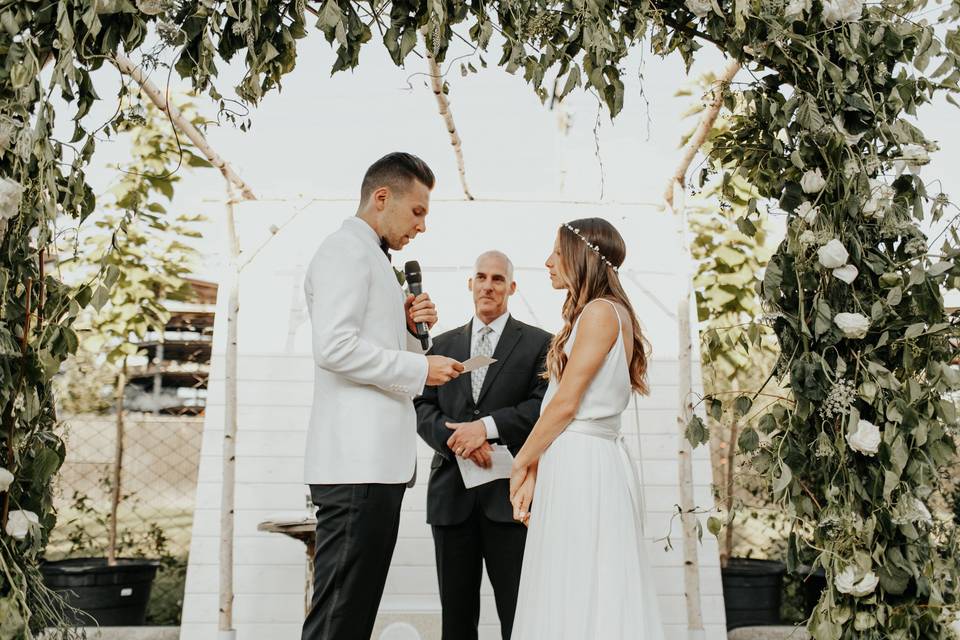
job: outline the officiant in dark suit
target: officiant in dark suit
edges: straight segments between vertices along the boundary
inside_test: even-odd
[[[494,592],[503,640],[510,638],[515,610],[527,527],[514,521],[508,494],[509,480],[498,480],[466,489],[457,462],[457,456],[488,468],[492,445],[505,444],[514,455],[520,450],[538,417],[547,382],[542,376],[551,334],[510,317],[507,304],[517,287],[513,279],[513,265],[505,254],[493,250],[478,257],[469,285],[475,304],[475,317],[465,325],[434,338],[431,354],[447,356],[462,362],[473,356],[487,355],[497,360],[494,364],[463,375],[451,383],[438,387],[427,386],[416,402],[419,435],[435,450],[427,494],[427,520],[433,531],[442,611],[442,640],[475,640],[478,636],[482,571],[484,563]]]

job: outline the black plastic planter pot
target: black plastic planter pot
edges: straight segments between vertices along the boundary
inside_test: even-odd
[[[826,586],[826,578],[824,569],[821,567],[811,571],[810,567],[806,565],[802,565],[796,570],[802,581],[802,589],[804,604],[804,613],[808,617],[812,614]]]
[[[774,561],[739,558],[730,558],[726,567],[721,569],[721,573],[728,630],[744,626],[767,625],[775,625],[780,623],[780,609],[782,594],[782,585],[785,567],[782,563]]]
[[[87,614],[101,626],[132,626],[143,625],[153,580],[159,566],[159,561],[146,559],[118,559],[116,566],[109,566],[105,558],[79,558],[45,563],[40,568],[46,585],[63,596],[69,605]],[[68,616],[68,623],[85,626],[92,624],[90,619],[79,614]]]

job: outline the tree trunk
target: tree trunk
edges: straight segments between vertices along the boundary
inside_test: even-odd
[[[107,556],[108,565],[112,566],[116,565],[118,518],[118,511],[121,498],[121,486],[124,446],[124,395],[127,382],[127,359],[124,357],[120,371],[117,377],[115,397],[116,428],[115,449],[111,481],[111,507],[109,521]]]
[[[687,285],[683,287],[683,294],[678,304],[679,366],[679,396],[680,410],[678,418],[679,443],[678,458],[678,480],[683,538],[684,580],[684,592],[686,605],[688,637],[692,639],[703,637],[703,623],[698,554],[697,518],[695,514],[692,456],[692,447],[686,436],[686,427],[693,414],[692,397],[692,354],[690,312],[691,295],[689,273],[684,269]],[[682,217],[681,234],[685,234],[685,217]],[[687,256],[685,244],[683,256]]]
[[[235,456],[237,425],[237,347],[237,328],[239,309],[239,247],[234,214],[234,191],[228,182],[228,196],[226,208],[226,223],[230,257],[228,272],[229,281],[227,311],[227,341],[225,355],[225,411],[222,453],[222,482],[220,526],[221,530],[220,552],[219,637],[225,639],[234,637],[233,622],[233,598],[235,478]]]
[[[727,519],[724,542],[720,557],[721,567],[726,567],[728,561],[732,554],[734,528],[733,523],[733,512],[734,470],[739,421],[733,418],[727,443],[726,460],[725,508],[727,515]]]

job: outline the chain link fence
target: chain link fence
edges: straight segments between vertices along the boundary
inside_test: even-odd
[[[121,477],[121,500],[118,511],[118,557],[145,557],[160,560],[161,566],[154,583],[147,612],[147,623],[157,625],[180,625],[203,425],[203,417],[127,413],[124,417],[124,447]],[[102,557],[106,555],[112,472],[117,434],[116,415],[82,415],[64,416],[67,457],[55,483],[55,503],[58,513],[58,523],[51,536],[46,558],[53,560],[75,557]]]

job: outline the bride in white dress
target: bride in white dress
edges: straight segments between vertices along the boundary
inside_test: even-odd
[[[515,459],[510,491],[516,519],[529,523],[512,640],[662,640],[664,636],[643,537],[641,489],[621,435],[621,417],[633,392],[646,393],[647,348],[636,317],[621,285],[617,269],[626,256],[623,239],[611,224],[597,217],[566,223],[559,229],[553,253],[546,262],[554,288],[568,290],[563,309],[564,326],[553,340],[546,363],[550,380],[538,422]]]

